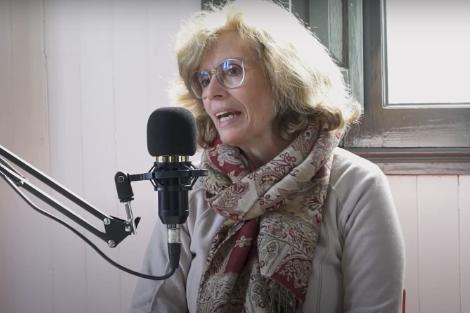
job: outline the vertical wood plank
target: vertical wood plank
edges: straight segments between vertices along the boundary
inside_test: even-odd
[[[344,20],[343,13],[343,5],[346,4],[346,1],[340,0],[328,0],[328,34],[329,40],[328,47],[332,54],[342,67],[344,65],[343,44],[343,24]]]
[[[7,145],[7,139],[10,135],[9,127],[6,116],[10,116],[12,108],[10,104],[9,89],[9,78],[11,70],[10,66],[11,52],[11,38],[10,34],[11,30],[10,26],[11,22],[11,18],[10,5],[9,1],[0,1],[0,113],[0,145],[4,146]],[[9,229],[4,226],[5,222],[9,216],[7,210],[12,207],[11,202],[11,196],[6,190],[6,184],[0,176],[0,307],[12,312],[9,294],[9,288],[7,288],[7,267],[6,263],[8,253],[7,248],[8,243],[7,236]]]
[[[460,284],[461,312],[470,312],[470,235],[470,178],[469,174],[464,176],[459,176],[459,199],[460,221],[460,273]]]
[[[0,36],[1,46],[0,51],[0,97],[1,123],[0,143],[35,166],[47,171],[49,165],[46,92],[45,85],[45,61],[43,53],[43,2],[31,1],[2,1],[0,8],[1,31]],[[2,254],[1,258],[2,270],[0,309],[9,312],[50,312],[52,294],[51,265],[51,248],[48,242],[51,236],[46,219],[27,206],[2,180],[0,184],[0,224],[2,240],[1,245]]]
[[[338,0],[318,0],[309,2],[309,23],[312,30],[323,44],[329,49],[335,58],[340,64],[344,64],[342,39],[343,35],[343,5],[344,1]]]
[[[146,143],[146,125],[152,104],[158,107],[159,103],[150,103],[150,94],[152,89],[161,89],[160,85],[150,85],[150,65],[149,58],[151,52],[148,40],[150,30],[147,27],[147,19],[156,17],[149,16],[148,1],[131,2],[127,1],[115,1],[113,9],[113,35],[112,39],[113,61],[113,79],[115,106],[114,115],[115,137],[119,139],[114,145],[116,156],[115,165],[118,169],[128,173],[142,173],[148,170],[153,162],[147,152]],[[139,240],[145,240],[143,234],[144,230],[149,223],[154,223],[143,212],[154,209],[153,192],[146,181],[133,185],[135,199],[133,206],[135,216],[141,216],[142,220],[136,236],[129,237],[119,248],[119,261],[131,268],[139,270],[143,253],[134,252],[139,246]],[[127,288],[134,285],[136,278],[126,273],[120,273],[121,281],[119,302],[121,306],[121,312],[127,312],[128,304],[133,288]],[[164,27],[160,20],[157,27]],[[168,61],[164,57],[159,61]],[[121,204],[118,209],[122,211]],[[159,68],[163,63],[158,63]]]
[[[405,284],[405,288],[407,293],[406,312],[411,313],[419,313],[419,260],[418,253],[419,249],[418,230],[418,218],[417,195],[417,176],[396,176],[390,175],[388,178],[392,191],[395,203],[398,213],[405,241],[406,257]]]
[[[348,68],[348,74],[349,82],[352,94],[357,101],[359,101],[364,110],[364,85],[363,78],[364,80],[363,57],[363,29],[362,0],[348,0],[347,3],[348,7],[347,10],[348,14],[347,18],[348,36],[348,40],[347,47],[343,47],[343,51],[349,55],[343,57],[347,59],[345,66]]]
[[[16,196],[9,189],[3,179],[0,179],[0,307],[9,312],[13,312],[15,305],[15,296],[14,291],[17,283],[14,276],[14,268],[15,261],[12,254],[16,252],[15,243],[16,239],[14,234],[15,228],[12,223],[6,222],[13,218],[19,205]],[[13,135],[14,131],[12,118],[14,113],[13,98],[11,93],[12,85],[11,76],[13,71],[12,58],[12,19],[13,19],[11,5],[10,1],[0,1],[0,108],[1,112],[0,117],[0,144],[5,147],[11,149],[14,141]]]
[[[419,220],[419,266],[420,312],[460,312],[459,260],[459,224],[457,182],[457,176],[419,176],[417,189]]]
[[[322,44],[329,48],[330,47],[329,34],[329,5],[328,0],[319,0],[317,1],[312,1],[309,5],[309,10],[308,14],[309,18],[309,24],[312,30],[316,35],[319,40],[320,40]]]
[[[83,191],[86,198],[98,209],[106,214],[124,218],[116,212],[116,200],[114,187],[115,161],[116,157],[114,148],[115,140],[113,78],[112,40],[112,10],[113,2],[109,0],[101,1],[94,1],[89,0],[79,2],[79,29],[80,43],[78,59],[80,66],[81,121],[83,152]],[[120,312],[120,271],[107,262],[93,250],[87,246],[86,251],[86,274],[88,278],[86,284],[87,312]],[[106,243],[96,238],[92,238],[101,250],[113,260],[118,261],[118,249],[110,249]],[[89,219],[103,230],[103,222],[93,217]]]
[[[120,126],[116,127],[116,135],[120,138],[115,147],[117,153],[116,164],[118,169],[132,173],[139,173],[144,172],[150,168],[153,161],[146,150],[146,125],[148,116],[153,109],[164,105],[164,98],[151,96],[162,91],[162,85],[155,82],[160,75],[165,75],[167,56],[160,53],[166,41],[159,37],[154,38],[159,43],[155,46],[151,45],[151,36],[155,34],[156,30],[168,27],[159,17],[159,11],[155,12],[152,7],[162,8],[162,2],[155,2],[141,1],[138,6],[129,7],[121,1],[115,8],[113,19],[120,22],[126,15],[126,10],[132,10],[131,18],[125,19],[125,23],[115,23],[114,34],[114,59],[117,66],[115,73],[116,91],[115,95],[116,99],[115,123]],[[151,214],[155,206],[155,195],[146,181],[138,184],[134,184],[135,200],[133,204],[134,214],[143,218],[136,235],[127,239],[120,248],[120,262],[140,271],[145,242],[148,237],[147,233],[150,225],[153,225],[155,216]],[[137,278],[122,272],[120,294],[121,312],[127,312],[132,294]],[[123,49],[133,38],[139,42],[133,45],[125,54]],[[130,81],[132,76],[142,77],[142,83],[138,85]],[[122,211],[122,205],[118,208]]]
[[[84,184],[83,177],[83,156],[81,90],[80,48],[79,17],[79,2],[71,0],[47,0],[46,5],[46,49],[48,64],[48,76],[50,119],[49,127],[50,131],[52,176],[75,193],[83,197]],[[53,312],[87,312],[87,294],[86,290],[88,277],[86,271],[87,262],[85,244],[74,234],[60,226],[52,225],[54,236],[52,243],[54,251],[53,273],[54,289]],[[64,201],[73,210],[82,215],[69,201]],[[70,223],[80,231],[80,226]]]

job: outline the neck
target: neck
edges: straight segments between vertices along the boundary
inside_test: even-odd
[[[254,147],[240,147],[244,154],[247,159],[250,171],[256,170],[256,169],[269,162],[289,145],[289,142],[284,140],[280,138],[277,138],[270,141],[265,142]]]

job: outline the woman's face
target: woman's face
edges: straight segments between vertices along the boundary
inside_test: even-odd
[[[209,83],[202,91],[202,99],[205,110],[213,122],[223,143],[239,147],[243,150],[257,149],[260,145],[275,142],[272,122],[274,115],[274,104],[270,85],[255,51],[248,40],[244,40],[234,31],[222,33],[211,47],[204,55],[198,71],[206,70],[210,71],[227,59],[242,59],[245,70],[245,77],[243,83],[238,87],[230,89],[223,86],[213,74]]]

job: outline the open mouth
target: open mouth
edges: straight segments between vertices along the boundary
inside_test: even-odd
[[[221,122],[227,121],[232,119],[237,116],[241,114],[240,112],[221,112],[217,114],[216,115],[217,119]]]

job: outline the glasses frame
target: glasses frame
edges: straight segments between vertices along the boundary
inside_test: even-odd
[[[239,88],[245,82],[246,72],[245,63],[243,58],[235,58],[227,58],[221,61],[217,66],[210,70],[195,71],[191,78],[191,88],[192,92],[197,99],[202,99],[202,93],[205,87],[202,87],[198,81],[197,81],[196,76],[200,73],[207,73],[209,76],[209,84],[212,80],[213,76],[215,76],[217,80],[220,85],[227,89],[232,89]],[[221,77],[219,77],[219,70],[226,61],[234,61],[241,62],[242,76],[240,83],[234,86],[226,86],[226,85]],[[194,85],[194,84],[198,83],[201,91],[199,96]]]

